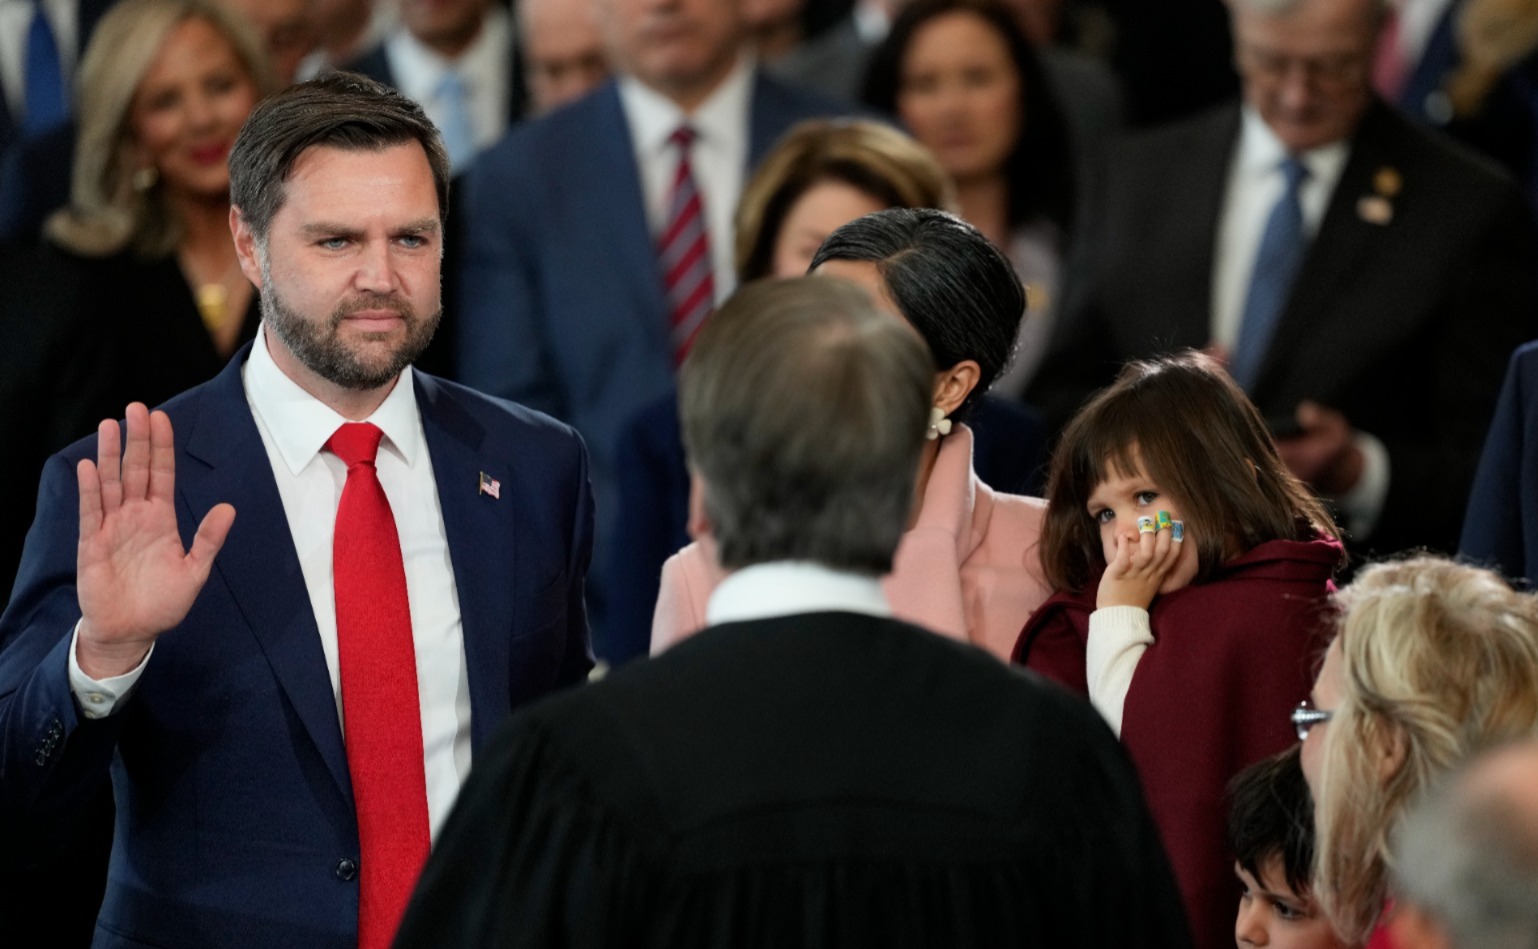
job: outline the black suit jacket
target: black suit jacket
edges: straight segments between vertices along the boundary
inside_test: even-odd
[[[1128,760],[1089,705],[976,649],[890,619],[827,611],[708,628],[659,657],[619,669],[597,684],[538,706],[508,725],[478,762],[431,856],[396,946],[854,947],[1117,946],[1177,947],[1190,944],[1172,877]]]
[[[1381,438],[1390,455],[1392,484],[1373,534],[1353,540],[1380,553],[1419,544],[1454,550],[1467,491],[1508,353],[1538,330],[1537,244],[1523,195],[1504,174],[1438,134],[1416,127],[1382,104],[1372,105],[1352,141],[1350,156],[1296,281],[1250,395],[1267,418],[1291,418],[1299,402],[1311,399],[1342,412],[1356,428]],[[1029,395],[1059,425],[1127,359],[1209,344],[1215,240],[1231,156],[1239,135],[1240,111],[1232,106],[1126,142],[1116,153],[1102,202],[1089,224],[1087,265],[1065,289],[1064,312]],[[1380,194],[1376,179],[1387,168],[1396,172],[1401,187],[1389,198],[1392,219],[1379,224],[1360,211],[1361,199]]]

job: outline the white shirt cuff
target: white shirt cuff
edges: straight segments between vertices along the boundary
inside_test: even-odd
[[[71,690],[75,696],[85,718],[98,719],[111,715],[121,703],[131,695],[153,651],[153,644],[141,662],[129,672],[102,680],[94,680],[84,672],[79,664],[77,655],[78,641],[78,621],[71,635],[68,663],[68,673]]]
[[[1090,615],[1088,642],[1086,650],[1086,678],[1091,702],[1119,737],[1121,732],[1124,703],[1137,665],[1145,649],[1154,642],[1147,609],[1133,606],[1113,606],[1094,610]]]
[[[1391,465],[1389,453],[1381,441],[1370,433],[1355,431],[1353,442],[1363,455],[1363,467],[1361,476],[1354,487],[1336,500],[1349,531],[1359,539],[1370,536],[1378,521],[1390,487]]]

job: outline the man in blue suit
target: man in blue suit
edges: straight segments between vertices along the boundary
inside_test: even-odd
[[[49,461],[13,600],[0,620],[0,849],[6,861],[41,860],[66,834],[76,809],[110,777],[117,806],[116,836],[95,945],[387,947],[431,837],[451,806],[476,752],[513,707],[584,678],[591,665],[583,597],[593,518],[582,441],[563,424],[410,369],[437,322],[448,161],[430,121],[408,100],[371,81],[341,74],[289,89],[258,107],[232,152],[232,228],[242,269],[262,289],[263,332],[222,374],[152,412],[130,405],[123,439],[116,421]]]
[[[619,431],[630,415],[668,392],[682,351],[669,330],[674,317],[658,248],[671,217],[669,204],[685,150],[703,209],[713,301],[722,302],[734,286],[732,215],[747,171],[789,126],[802,119],[838,113],[839,105],[784,86],[763,74],[741,53],[747,34],[736,0],[600,0],[601,23],[616,79],[564,109],[520,126],[482,155],[465,176],[457,367],[462,382],[545,411],[575,425],[592,449],[599,509],[606,523],[612,514],[610,465]],[[692,144],[682,147],[673,135],[682,125],[692,129]]]

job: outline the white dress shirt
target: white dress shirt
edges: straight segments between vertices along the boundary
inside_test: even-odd
[[[403,26],[397,26],[385,43],[385,50],[399,90],[420,105],[437,127],[443,128],[446,120],[445,105],[441,96],[441,82],[450,67],[457,71],[465,87],[468,107],[477,149],[482,150],[500,138],[507,128],[510,108],[512,72],[512,26],[510,14],[499,4],[489,4],[480,32],[458,58],[451,61],[424,45]]]
[[[803,561],[779,561],[746,567],[729,574],[710,595],[706,610],[707,626],[808,613],[838,611],[890,618],[892,613],[878,578],[835,570],[815,563]]]
[[[19,126],[24,119],[25,105],[25,65],[27,42],[34,9],[32,0],[0,0],[0,81],[10,113]],[[73,76],[78,52],[78,0],[43,0],[43,6],[56,39],[66,82]]]
[[[1257,113],[1247,105],[1242,110],[1240,137],[1231,164],[1216,236],[1213,271],[1211,341],[1230,352],[1236,343],[1259,246],[1267,221],[1286,184],[1280,166],[1289,153]],[[1364,472],[1355,489],[1335,499],[1353,532],[1364,537],[1375,525],[1387,495],[1390,473],[1388,451],[1379,439],[1367,432],[1356,432],[1356,445],[1364,454]],[[1350,155],[1350,142],[1340,140],[1295,156],[1309,169],[1309,176],[1298,188],[1305,230],[1310,239],[1317,233]]]
[[[654,236],[665,227],[671,188],[678,164],[678,150],[668,139],[685,122],[698,134],[691,148],[691,168],[704,210],[713,267],[715,302],[719,305],[735,288],[733,214],[743,186],[748,156],[750,108],[754,67],[750,58],[742,55],[733,70],[692,114],[685,114],[673,101],[629,76],[621,77],[618,87],[640,176],[649,229]]]
[[[457,593],[438,493],[413,386],[412,369],[407,367],[386,399],[367,420],[384,432],[376,462],[377,474],[393,513],[401,545],[416,658],[430,825],[434,836],[451,808],[470,767],[470,695]],[[335,516],[347,475],[345,463],[322,447],[345,419],[304,391],[277,367],[259,330],[243,372],[245,392],[272,469],[307,588],[341,721],[342,711],[332,559]],[[134,671],[107,681],[93,681],[81,671],[72,645],[70,660],[71,684],[88,718],[102,717],[128,695],[150,656]]]

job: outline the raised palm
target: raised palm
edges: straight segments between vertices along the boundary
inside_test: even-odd
[[[77,653],[82,669],[97,679],[129,671],[140,661],[157,636],[181,622],[204,584],[236,514],[230,504],[215,505],[200,525],[190,551],[184,549],[178,532],[174,502],[174,446],[171,422],[163,412],[150,413],[143,404],[133,403],[128,407],[126,444],[115,421],[103,421],[98,430],[98,461],[82,460],[77,469],[80,498],[80,526],[77,562],[77,594],[82,614]]]

